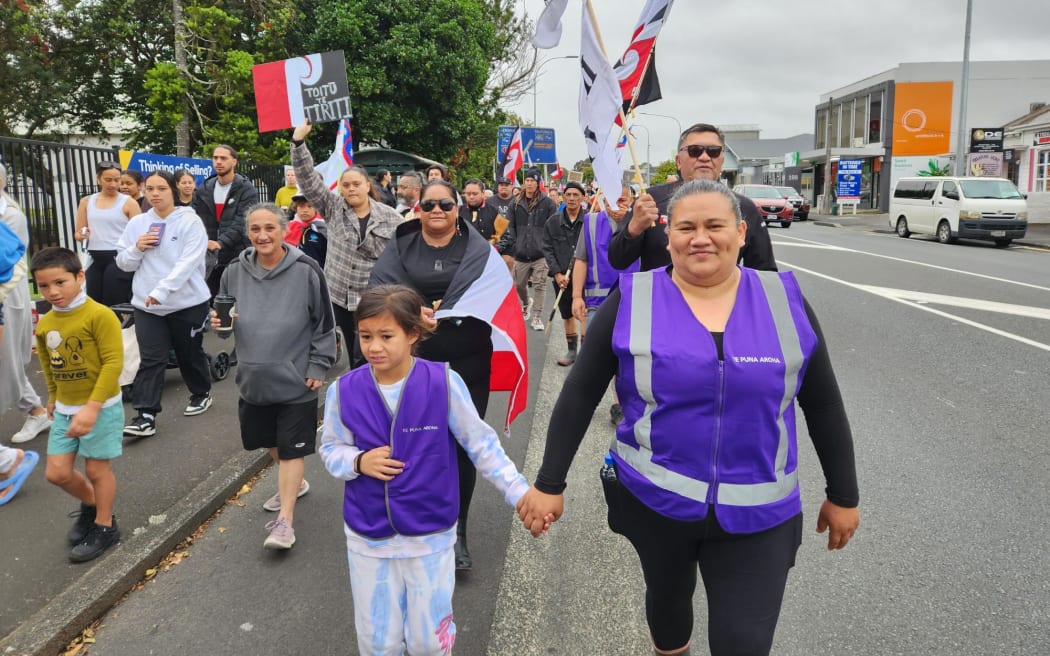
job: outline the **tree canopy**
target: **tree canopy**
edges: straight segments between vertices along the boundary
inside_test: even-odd
[[[131,0],[16,0],[0,4],[0,95],[7,111],[0,118],[0,134],[32,135],[50,125],[101,135],[104,121],[120,117],[130,124],[130,146],[175,153],[176,127],[188,114],[190,150],[202,154],[211,143],[231,142],[256,161],[278,161],[286,157],[287,133],[258,134],[250,67],[255,64],[328,50],[345,50],[356,140],[361,144],[387,146],[442,160],[474,161],[477,135],[503,120],[497,104],[526,90],[536,53],[527,43],[532,30],[528,18],[515,13],[511,0],[431,0],[427,3],[350,0],[168,0],[154,4]],[[176,57],[177,34],[186,57]],[[320,137],[334,131],[334,125],[318,132]]]

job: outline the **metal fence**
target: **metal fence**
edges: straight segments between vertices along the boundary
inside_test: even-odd
[[[8,173],[5,191],[14,198],[28,219],[30,239],[28,246],[30,254],[48,246],[63,246],[72,248],[75,243],[73,235],[79,199],[96,192],[95,165],[102,161],[119,161],[117,150],[6,137],[0,137],[0,159]],[[241,161],[237,171],[251,180],[258,190],[260,200],[272,200],[277,190],[284,185],[283,167],[279,165],[264,165]]]

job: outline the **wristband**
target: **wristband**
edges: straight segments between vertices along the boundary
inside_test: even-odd
[[[295,146],[299,146],[303,144],[305,140],[299,140],[292,138],[291,143]]]
[[[365,452],[361,452],[354,460],[354,472],[361,476],[362,472],[360,467],[361,465],[361,460]]]

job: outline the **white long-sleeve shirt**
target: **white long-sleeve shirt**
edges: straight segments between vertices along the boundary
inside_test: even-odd
[[[203,303],[211,297],[205,279],[205,260],[208,238],[202,222],[191,208],[178,207],[164,219],[158,217],[153,209],[130,219],[117,245],[116,263],[121,269],[134,273],[132,306],[157,315],[164,315]],[[152,224],[164,224],[161,240],[157,247],[140,252],[136,244],[139,237],[147,232]],[[152,297],[160,303],[146,308],[145,303],[146,297]]]
[[[449,427],[454,437],[465,450],[481,475],[503,493],[506,502],[513,508],[530,485],[518,471],[503,449],[495,430],[480,418],[472,402],[465,383],[456,372],[449,370],[450,396]],[[321,443],[318,452],[327,470],[336,478],[347,481],[356,479],[359,475],[354,472],[354,460],[362,451],[355,443],[353,433],[342,422],[340,412],[338,382],[330,385],[327,392]],[[454,525],[445,531],[423,536],[395,535],[389,538],[373,539],[353,532],[344,522],[348,550],[377,558],[400,558],[419,557],[451,548],[456,538]],[[384,401],[393,414],[396,409],[406,380],[379,386]]]

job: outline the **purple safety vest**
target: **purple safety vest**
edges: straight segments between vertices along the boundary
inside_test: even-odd
[[[608,247],[614,232],[614,222],[604,210],[596,214],[585,214],[583,228],[587,260],[587,274],[584,285],[583,295],[587,307],[599,307],[611,291],[621,273],[634,273],[640,269],[640,262],[636,260],[626,270],[616,270],[608,261]]]
[[[353,432],[356,445],[366,451],[384,445],[392,447],[391,458],[405,462],[404,471],[388,482],[362,475],[345,483],[343,514],[347,524],[354,532],[375,539],[387,538],[397,534],[416,536],[447,530],[456,523],[459,505],[458,469],[454,438],[449,429],[450,388],[448,380],[448,365],[415,358],[393,416],[388,409],[369,366],[359,367],[342,376],[338,382],[341,420]]]
[[[742,267],[736,301],[724,332],[724,360],[720,362],[713,337],[696,319],[666,268],[620,277],[621,300],[613,334],[613,349],[619,360],[617,389],[625,418],[618,427],[612,450],[621,482],[646,505],[665,516],[684,521],[703,520],[711,503],[723,528],[730,533],[752,533],[771,528],[801,512],[797,473],[795,400],[809,360],[817,346],[817,338],[808,319],[799,285],[791,273],[761,272]]]

